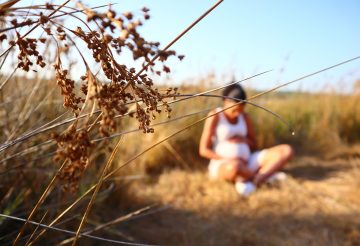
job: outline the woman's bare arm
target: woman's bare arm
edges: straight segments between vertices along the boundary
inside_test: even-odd
[[[251,150],[256,150],[257,146],[256,138],[252,121],[250,117],[247,113],[244,113],[244,117],[246,122],[247,128],[247,133],[248,131],[246,138],[247,136],[247,143],[249,146]]]
[[[212,148],[213,146],[212,139],[215,133],[215,131],[218,119],[218,115],[213,115],[215,116],[206,119],[200,141],[199,152],[200,156],[201,156],[208,159],[222,159],[222,157],[218,155],[214,152]],[[214,110],[207,115],[212,115],[217,112]]]

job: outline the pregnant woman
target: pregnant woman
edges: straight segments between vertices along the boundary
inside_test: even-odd
[[[246,100],[246,93],[240,85],[234,84],[225,88],[223,92],[224,99],[222,108],[218,108],[209,113],[209,115],[215,115],[206,119],[200,142],[199,151],[200,155],[210,160],[209,167],[209,174],[211,178],[215,178],[227,180],[235,183],[235,188],[241,195],[246,196],[255,191],[257,186],[271,179],[280,179],[284,177],[284,173],[278,172],[290,159],[292,155],[292,148],[288,145],[284,144],[265,149],[258,151],[256,149],[256,138],[251,120],[248,114],[244,111],[246,103],[236,104],[241,100]]]

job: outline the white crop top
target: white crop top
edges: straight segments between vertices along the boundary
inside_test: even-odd
[[[250,156],[251,152],[248,144],[228,141],[231,137],[237,136],[241,136],[246,137],[247,133],[247,127],[245,119],[243,114],[240,114],[235,125],[229,122],[223,112],[218,114],[218,120],[215,132],[214,146],[213,148],[216,153],[224,158],[236,158],[240,157],[244,160],[248,160]],[[215,112],[219,112],[222,108],[218,108]]]
[[[217,115],[219,116],[215,133],[216,141],[218,142],[225,141],[236,135],[246,137],[247,133],[247,127],[243,114],[238,115],[237,123],[235,124],[230,123],[226,118],[226,117],[223,112],[222,112]],[[219,109],[216,109],[216,112],[220,112],[221,108],[217,108]]]

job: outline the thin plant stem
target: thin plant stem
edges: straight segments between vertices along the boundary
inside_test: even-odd
[[[59,226],[64,224],[78,217],[79,217],[78,213],[77,215],[75,215],[63,220],[62,222],[57,224],[56,226],[59,227]],[[22,241],[27,240],[25,239],[29,238],[29,235],[25,236],[22,239]],[[32,245],[32,242],[29,242],[28,246]],[[3,246],[10,245],[11,245],[11,243],[9,243]],[[19,217],[21,216],[16,216]],[[39,223],[41,223],[40,221]],[[40,225],[39,227],[41,227]]]
[[[248,99],[249,100],[256,98],[265,94],[267,94],[280,88],[284,87],[288,85],[313,76],[326,71],[353,61],[360,59],[360,55],[356,57],[352,58],[336,64],[322,69],[312,73],[306,75],[296,79],[282,84],[278,86],[272,88],[268,90],[261,93],[259,93],[253,96]]]
[[[52,93],[54,91],[54,87],[35,107],[30,108],[26,110],[26,111],[24,110],[21,114],[21,122],[19,123],[17,127],[12,134],[12,136],[18,131],[20,130],[20,126],[21,128],[25,123],[31,116],[34,112],[40,108]],[[30,98],[26,103],[27,105],[29,101],[30,102]],[[30,105],[32,103],[28,104]],[[35,93],[37,90],[36,88],[36,90]],[[31,94],[30,97],[32,96]],[[24,116],[22,115],[25,114]],[[27,110],[27,114],[26,112]],[[19,118],[20,120],[20,117]]]
[[[156,143],[145,149],[130,159],[120,166],[119,166],[105,176],[103,178],[103,182],[107,180],[118,171],[126,166],[147,152],[166,141],[175,136],[202,122],[208,118],[212,117],[228,109],[236,106],[243,103],[244,102],[238,102],[217,112],[204,117],[197,121],[171,134]],[[88,190],[84,192],[84,194],[80,197],[63,211],[54,221],[49,224],[52,225],[55,223],[72,208],[78,203],[93,190],[99,185],[96,184],[92,186],[88,189]],[[117,148],[116,147],[113,151],[114,153],[115,149],[117,152]],[[121,139],[120,139],[117,144],[118,145]]]
[[[39,222],[38,226],[37,224],[35,229],[28,239],[25,245],[26,246],[29,244],[36,233],[36,232],[40,226],[40,225],[45,218],[48,212],[49,211],[46,211]]]
[[[43,142],[25,149],[21,151],[16,153],[16,154],[9,156],[6,158],[0,161],[0,164],[5,162],[15,157],[19,156],[23,156],[24,154],[31,153],[38,150],[35,148],[37,147],[51,143],[52,143],[53,140],[49,140],[44,142]],[[64,112],[64,113],[56,117],[56,118],[37,128],[37,130],[40,130],[48,125],[52,124],[53,123],[57,120],[64,116],[64,115],[69,112]],[[32,149],[35,149],[32,151],[28,151]]]
[[[49,225],[50,227],[54,225],[56,223],[68,212],[75,206],[84,198],[92,191],[95,186],[93,186],[85,192],[71,204],[56,217]],[[48,228],[45,227],[33,241],[32,243],[36,241],[45,233]],[[73,234],[76,235],[76,233]]]
[[[127,220],[133,217],[146,212],[153,208],[153,206],[147,206],[145,207],[140,209],[126,215],[120,217],[116,219],[105,223],[97,226],[94,228],[82,233],[81,235],[88,235],[94,232],[98,231],[111,225],[113,225]],[[76,238],[74,237],[67,239],[60,243],[59,244],[59,245],[63,245],[71,242]]]
[[[76,236],[74,240],[72,245],[75,245],[77,241],[79,238],[82,227],[84,224],[92,206],[94,202],[98,192],[104,180],[104,179],[106,172],[112,163],[119,148],[123,138],[121,138],[117,143],[113,151],[112,152],[110,157],[108,161],[104,167],[102,171],[94,192],[89,202],[81,221],[76,233]]]
[[[62,12],[64,14],[61,14],[53,16],[50,18],[48,19],[53,19],[58,18],[63,16],[72,15],[78,13],[82,13],[86,10],[75,10],[75,9],[68,6],[64,6],[64,8],[68,8],[76,11],[69,12],[58,10],[58,12]],[[26,23],[25,22],[21,23],[17,23],[19,24],[16,26],[5,28],[0,30],[0,34],[1,33],[15,29],[25,26],[29,25],[29,24]],[[14,11],[20,9],[29,9],[31,8],[36,9],[40,9],[49,10],[45,7],[41,8],[42,7],[32,6],[23,6],[25,7],[17,8],[13,8],[10,10]],[[100,8],[107,7],[108,5],[107,3],[106,5],[102,5],[90,8],[92,9],[92,10]],[[30,23],[30,25],[37,23],[38,21],[38,20]],[[61,5],[56,5],[52,4],[52,6],[59,6]],[[37,5],[40,6],[46,6],[44,5]],[[113,5],[117,4],[118,3],[114,3]]]
[[[46,17],[50,18],[53,15],[59,10],[63,7],[69,2],[71,1],[69,0],[66,1],[51,13],[50,14],[50,15]],[[36,29],[40,24],[39,22],[38,24],[33,27],[27,32],[22,36],[22,38],[26,37],[28,35]],[[12,49],[15,45],[10,45],[8,49],[3,52],[0,56],[1,57]]]
[[[0,92],[2,89],[9,81],[13,76],[17,70],[19,68],[15,67],[8,77],[1,83],[0,88]]]
[[[26,219],[21,218],[13,216],[11,216],[3,214],[0,213],[0,217],[2,217],[6,218],[23,222],[26,222],[33,225],[39,226],[44,228],[53,230],[65,233],[72,235],[75,235],[76,233],[72,231],[63,229],[56,227],[50,226],[33,221],[29,221]],[[119,244],[124,245],[143,246],[151,246],[148,244],[134,243],[116,240],[109,239],[95,236],[89,235],[85,235],[81,234],[82,237],[91,238],[89,239],[94,239],[105,242]]]
[[[209,97],[226,99],[230,99],[236,101],[241,101],[253,106],[261,109],[269,113],[275,117],[287,126],[291,133],[295,132],[290,124],[284,119],[279,115],[272,111],[258,104],[245,100],[241,100],[227,96],[213,95],[209,95],[196,95],[202,97]],[[9,160],[19,156],[23,156],[27,154],[33,153],[33,152],[38,150],[36,147],[43,145],[53,143],[52,139],[47,141],[39,144],[26,149],[2,160],[0,160],[0,163],[3,163]],[[150,125],[150,127],[155,127],[161,125],[167,124],[181,119],[199,114],[210,111],[212,108],[207,109],[184,115],[168,120],[154,124]],[[138,129],[134,129],[114,134],[107,137],[99,138],[92,140],[92,142],[98,142],[104,140],[109,139],[120,136],[135,132],[142,131]],[[89,127],[86,131],[90,131],[93,126],[97,123],[101,115],[99,115]],[[181,95],[177,95],[179,98],[180,96],[187,97],[191,97],[196,94],[183,94]],[[13,168],[17,168],[24,165],[20,165]],[[6,172],[7,171],[0,173],[0,175]],[[57,152],[52,152],[51,155]]]
[[[25,134],[9,142],[6,142],[1,145],[0,146],[0,152],[1,152],[12,146],[13,146],[18,143],[25,141],[31,138],[32,137],[44,132],[51,130],[58,127],[75,121],[82,118],[87,117],[90,115],[88,114],[85,114],[81,115],[77,116],[79,117],[74,117],[55,124],[49,127],[32,130]],[[190,99],[195,97],[215,91],[223,88],[227,86],[222,86],[211,90],[209,90],[203,93],[199,93],[192,95],[194,96],[189,96],[189,98],[180,99],[167,103],[170,104],[177,103],[177,102]],[[267,73],[270,71],[265,71],[246,78],[239,81],[235,82],[234,83],[239,83]],[[119,117],[123,117],[129,115],[130,112],[127,113],[122,115],[117,116]],[[127,105],[134,103],[138,102],[137,101],[133,101],[126,104]],[[99,109],[98,111],[94,111],[93,114],[102,112]],[[228,86],[232,84],[234,84],[232,83],[227,85]]]
[[[223,2],[223,0],[219,0],[211,7],[204,13],[192,23],[183,31],[177,36],[167,45],[163,48],[163,52],[167,50],[182,37],[196,25],[205,17],[210,13]],[[146,64],[135,76],[136,79],[142,72],[143,72],[147,69],[149,65],[153,63],[158,57],[159,59],[160,54],[157,54],[157,55],[153,57],[151,61]],[[122,91],[126,91],[124,90],[132,83],[127,83],[122,90]]]
[[[28,223],[28,221],[30,221],[37,210],[45,199],[48,193],[50,192],[54,185],[57,178],[57,174],[60,173],[63,168],[64,168],[67,161],[64,161],[60,168],[59,168],[57,172],[53,177],[48,185],[40,198],[37,203],[32,210],[28,217],[26,221],[19,232],[14,242],[13,241],[13,245],[17,245],[18,241],[23,233]]]

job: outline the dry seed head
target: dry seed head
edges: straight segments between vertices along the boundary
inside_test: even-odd
[[[61,94],[63,95],[64,99],[63,107],[71,109],[76,115],[80,109],[80,108],[79,104],[85,101],[80,97],[76,96],[75,92],[74,91],[75,85],[75,81],[71,79],[68,78],[68,70],[64,69],[62,69],[61,62],[60,58],[58,58],[57,62],[54,66],[56,74],[56,81],[61,90]]]
[[[7,38],[6,34],[1,34],[0,37],[0,42],[1,42],[6,39],[7,39]]]
[[[43,25],[49,22],[49,19],[46,15],[45,17],[41,11],[40,13],[39,22],[42,26]]]
[[[115,18],[116,14],[116,12],[112,10],[109,9],[107,13],[105,14],[107,14],[107,18],[110,19]]]
[[[87,130],[83,130],[77,131],[75,125],[71,125],[64,133],[60,135],[56,134],[53,135],[57,143],[58,147],[56,154],[54,158],[55,161],[67,161],[62,171],[58,176],[62,181],[63,185],[63,189],[68,190],[73,192],[77,189],[79,181],[82,176],[84,171],[88,164],[90,151],[92,145],[88,136]]]
[[[50,10],[54,10],[54,8],[52,4],[48,3],[45,4],[46,9]]]
[[[129,20],[131,20],[133,18],[133,14],[130,12],[125,12],[123,15]]]
[[[146,73],[138,74],[136,70],[118,62],[113,55],[113,51],[119,54],[125,50],[130,51],[133,55],[133,59],[139,61],[146,70],[160,75],[162,71],[170,73],[170,68],[163,63],[171,56],[177,55],[174,51],[164,50],[159,49],[160,43],[148,41],[139,34],[137,28],[149,17],[149,9],[145,8],[142,9],[143,14],[141,18],[136,20],[131,12],[126,12],[118,17],[115,11],[110,9],[103,13],[97,12],[79,3],[78,7],[85,11],[87,22],[95,22],[100,28],[85,31],[79,27],[71,31],[61,27],[63,23],[59,18],[51,19],[39,11],[36,20],[26,20],[19,24],[31,27],[36,23],[52,38],[33,38],[23,37],[16,31],[20,21],[13,19],[8,21],[16,28],[12,31],[17,37],[16,41],[10,40],[9,45],[16,45],[18,52],[18,66],[28,72],[35,63],[43,68],[50,59],[39,54],[38,45],[50,45],[55,41],[52,45],[58,46],[57,59],[54,66],[56,82],[64,99],[64,107],[71,109],[75,115],[79,114],[81,108],[85,108],[84,99],[78,95],[75,89],[75,81],[70,76],[69,72],[62,66],[60,54],[71,54],[70,47],[66,47],[64,43],[58,41],[71,40],[76,36],[86,45],[95,62],[98,62],[108,82],[102,82],[92,78],[87,74],[81,77],[80,85],[81,91],[102,113],[98,130],[102,135],[107,136],[118,127],[115,116],[129,113],[139,121],[139,128],[148,133],[155,131],[150,126],[151,120],[156,118],[156,114],[162,112],[160,104],[164,104],[165,112],[169,115],[172,110],[163,98],[176,95],[177,91],[168,90],[165,94],[160,93],[154,86],[151,78]],[[77,130],[74,125],[62,134],[54,136],[58,143],[58,152],[55,160],[67,161],[66,168],[60,176],[69,182],[70,188],[73,180],[78,180],[88,163],[91,146],[87,131],[86,123]],[[135,112],[130,112],[127,105],[135,100],[142,102],[137,104]],[[152,61],[155,56],[159,56],[160,66],[156,67],[156,63]],[[54,9],[54,5],[46,4],[46,9]],[[0,42],[8,37],[4,34],[0,36]],[[120,32],[114,32],[116,28]],[[120,33],[119,37],[114,33]]]

